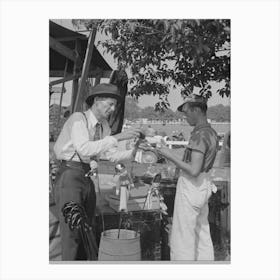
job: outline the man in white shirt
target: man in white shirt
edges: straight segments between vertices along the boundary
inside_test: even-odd
[[[62,260],[82,260],[86,259],[85,252],[81,237],[76,229],[70,230],[69,225],[65,221],[62,210],[66,203],[73,202],[84,207],[88,219],[88,223],[91,225],[94,218],[96,203],[96,199],[95,188],[93,182],[87,174],[90,172],[90,163],[97,162],[101,156],[115,162],[134,158],[137,148],[137,144],[132,150],[124,151],[118,151],[117,146],[119,141],[140,137],[140,129],[131,128],[113,136],[110,136],[111,132],[107,119],[115,109],[118,101],[122,98],[116,86],[111,84],[99,84],[91,89],[90,96],[85,100],[89,108],[86,112],[76,112],[71,115],[64,125],[62,130],[55,144],[54,149],[55,154],[58,160],[61,160],[61,166],[57,174],[54,190],[54,196],[58,211],[61,232],[62,254]],[[94,252],[93,260],[97,258],[97,252]],[[97,249],[92,247],[90,251]]]

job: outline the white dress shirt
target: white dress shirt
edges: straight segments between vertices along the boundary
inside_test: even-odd
[[[57,160],[70,160],[75,153],[76,150],[83,162],[90,163],[91,159],[90,158],[95,156],[104,158],[114,162],[117,161],[126,160],[131,158],[133,150],[123,151],[118,151],[118,142],[116,138],[109,135],[111,134],[111,130],[107,121],[106,120],[102,121],[102,139],[97,141],[92,141],[95,133],[96,128],[95,127],[98,121],[92,111],[89,108],[85,113],[88,123],[88,128],[85,117],[82,113],[78,112],[73,113],[65,123],[61,132],[54,146],[54,150]],[[80,161],[80,160],[77,154],[71,159],[75,161]]]

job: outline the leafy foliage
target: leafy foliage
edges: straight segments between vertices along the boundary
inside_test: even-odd
[[[230,95],[230,20],[207,20],[200,20],[134,19],[113,19],[109,20],[72,20],[76,26],[84,26],[89,29],[96,28],[107,35],[108,39],[99,43],[118,61],[119,67],[124,67],[131,71],[132,76],[129,80],[131,87],[129,94],[137,98],[144,94],[158,95],[160,100],[156,105],[156,110],[162,111],[167,109],[169,105],[167,97],[171,87],[181,87],[183,96],[191,93],[194,87],[201,87],[200,94],[208,97],[212,96],[210,82],[213,81],[220,82],[224,82],[224,86],[217,91],[222,97]]]

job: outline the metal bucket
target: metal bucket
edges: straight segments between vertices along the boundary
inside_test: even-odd
[[[130,230],[123,229],[117,230],[119,229],[114,229],[108,230],[102,232],[100,241],[98,259],[100,261],[140,261],[141,259],[140,235],[134,231]]]

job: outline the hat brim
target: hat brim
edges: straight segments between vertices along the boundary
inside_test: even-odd
[[[87,105],[92,106],[93,102],[95,97],[108,97],[113,98],[117,100],[117,102],[119,102],[123,99],[122,98],[119,94],[107,93],[102,92],[100,93],[96,93],[91,95],[87,97],[86,101],[85,101]]]
[[[196,101],[188,100],[186,101],[177,108],[177,109],[179,112],[183,112],[183,109],[184,105],[188,103],[193,104],[206,104],[207,106],[207,103],[206,102]]]
[[[177,109],[179,112],[183,112],[183,110],[182,110],[184,106],[187,102],[184,102],[184,103],[180,105]]]

